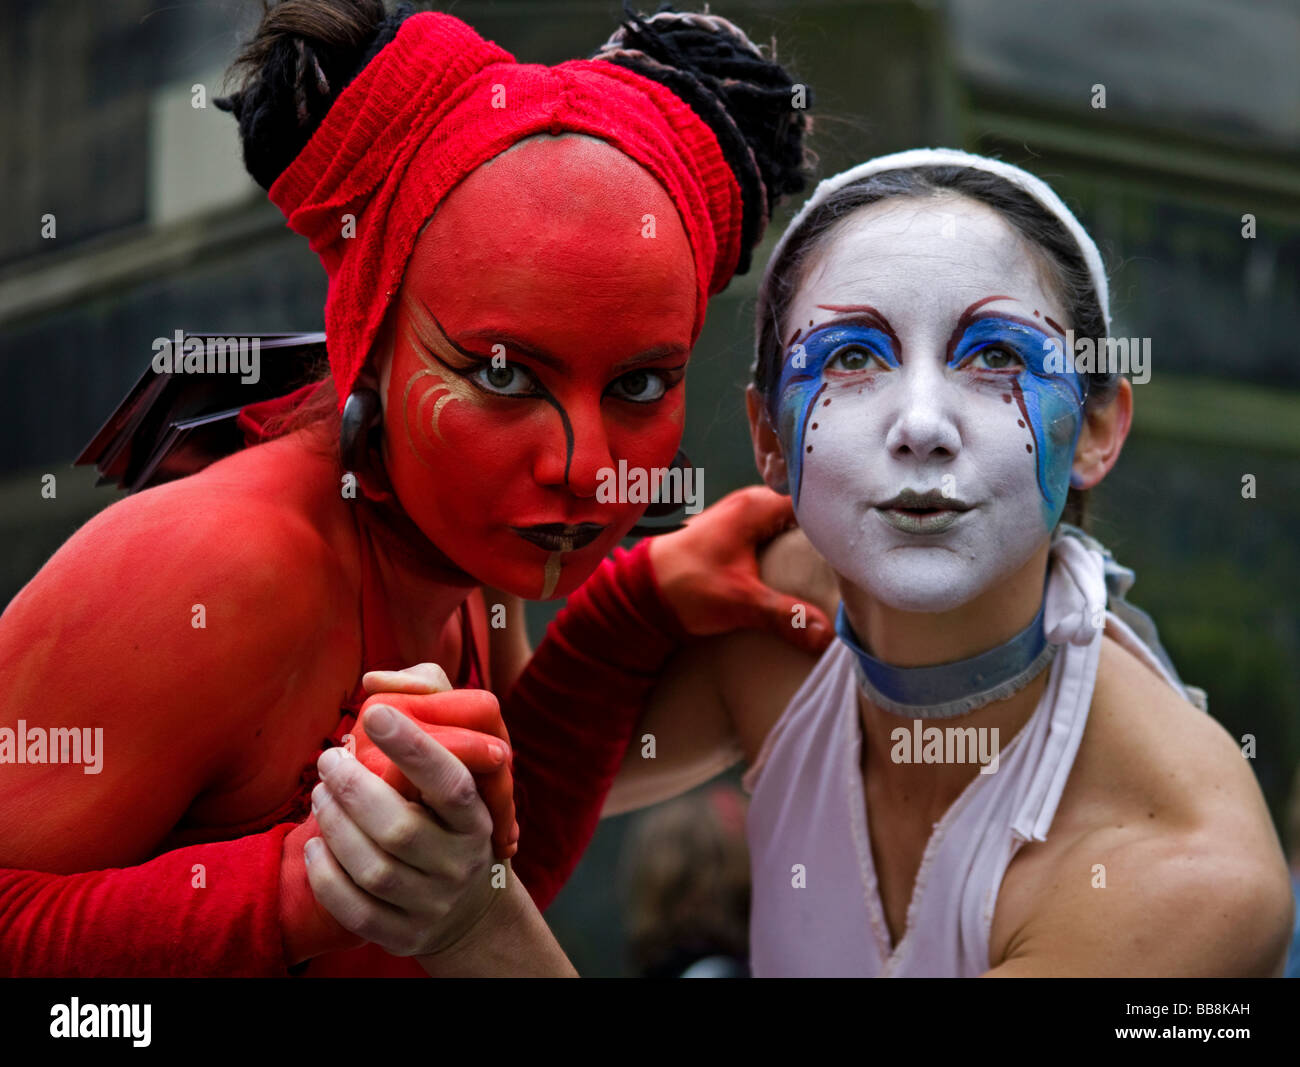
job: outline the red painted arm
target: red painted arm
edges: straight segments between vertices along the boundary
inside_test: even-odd
[[[284,975],[288,964],[334,946],[299,872],[302,852],[285,846],[291,824],[232,841],[197,845],[157,855],[158,846],[199,797],[247,780],[272,756],[250,742],[268,716],[300,716],[304,707],[335,707],[346,678],[317,665],[339,659],[318,619],[329,617],[319,575],[328,573],[328,555],[303,523],[230,492],[205,494],[187,478],[128,498],[103,511],[71,538],[0,616],[0,725],[97,731],[99,764],[94,768],[30,761],[0,765],[0,975]],[[186,538],[175,537],[176,515],[186,516]]]
[[[512,864],[539,908],[546,908],[568,878],[594,832],[605,799],[661,668],[686,633],[659,591],[649,559],[649,542],[642,542],[629,552],[619,549],[569,599],[501,706],[514,750],[515,799],[520,832],[519,851]]]
[[[284,823],[264,833],[226,842],[196,845],[169,852],[134,867],[69,874],[0,869],[0,976],[65,977],[118,976],[288,976],[278,908],[282,843],[293,824]]]
[[[654,686],[670,654],[689,635],[706,636],[748,627],[765,630],[817,655],[833,637],[829,621],[818,608],[764,586],[759,575],[757,549],[794,522],[790,499],[759,486],[730,494],[675,533],[639,543],[631,552],[617,551],[570,598],[501,707],[513,748],[520,849],[513,864],[540,909],[547,906],[571,873],[594,832],[605,799]],[[799,616],[807,622],[803,627],[791,623]]]

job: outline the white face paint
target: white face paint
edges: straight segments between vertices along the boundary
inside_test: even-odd
[[[791,307],[786,325],[787,353],[773,401],[798,520],[812,543],[840,575],[885,605],[904,611],[939,612],[958,608],[1016,571],[1043,545],[1063,508],[1081,417],[1081,382],[1072,374],[1051,374],[1042,363],[1068,322],[1031,245],[992,209],[961,196],[891,199],[856,212],[824,243]],[[934,498],[908,501],[906,493],[935,494]]]

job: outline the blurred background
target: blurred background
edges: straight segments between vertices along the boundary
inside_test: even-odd
[[[1300,749],[1300,343],[1300,1],[1286,0],[1006,0],[719,2],[712,7],[767,43],[811,90],[820,177],[884,151],[943,144],[1000,156],[1049,180],[1097,239],[1111,272],[1116,335],[1152,338],[1152,379],[1135,388],[1135,428],[1118,466],[1094,495],[1092,529],[1139,578],[1129,599],[1152,613],[1184,680],[1208,690],[1210,711],[1236,738],[1255,737],[1254,769],[1281,830]],[[0,214],[0,392],[9,408],[0,423],[0,600],[5,604],[79,525],[116,496],[70,463],[150,362],[152,338],[180,329],[240,334],[323,329],[324,272],[243,170],[233,119],[211,106],[230,58],[259,13],[258,3],[142,0],[3,0],[0,45]],[[627,883],[672,880],[672,871],[636,868],[683,847],[733,849],[736,793],[713,785],[671,813],[608,819],[548,918],[581,974],[644,973],[646,904]],[[715,299],[688,377],[687,453],[704,468],[708,501],[755,480],[741,397],[751,356],[755,270]],[[524,60],[551,63],[589,54],[615,27],[622,5],[608,2],[482,2],[442,5]],[[718,841],[685,841],[703,811],[717,817]],[[786,207],[754,261],[760,266],[792,208]],[[57,474],[57,498],[40,495],[43,474]],[[553,607],[530,615],[535,640]],[[1255,498],[1241,494],[1245,474],[1256,477]]]

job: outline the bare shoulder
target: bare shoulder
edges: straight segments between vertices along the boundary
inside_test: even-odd
[[[314,689],[339,662],[348,636],[339,625],[339,612],[351,594],[334,548],[289,494],[281,497],[224,476],[208,480],[203,473],[120,500],[90,520],[57,552],[0,615],[0,668],[6,680],[2,719],[7,724],[37,705],[52,724],[102,728],[115,758],[105,760],[102,774],[86,776],[61,816],[74,820],[101,803],[132,812],[131,827],[112,840],[123,854],[96,858],[116,862],[144,847],[186,809],[196,792],[225,780],[229,768],[266,721],[278,719],[296,702],[333,698]],[[33,825],[34,836],[23,856],[54,866],[64,861],[41,843],[59,840],[58,827]]]
[[[772,635],[756,631],[738,631],[716,639],[709,653],[717,665],[723,703],[747,764],[754,763],[769,733],[784,713],[790,702],[818,662],[818,658]]]
[[[769,633],[747,629],[687,642],[664,667],[640,728],[656,739],[657,752],[654,761],[638,758],[638,749],[631,747],[605,810],[611,814],[667,799],[712,777],[741,759],[753,766],[769,734],[817,663],[818,658]],[[833,618],[840,598],[834,573],[797,528],[777,536],[759,552],[760,578],[770,588],[808,602]]]
[[[831,567],[817,552],[801,529],[795,528],[783,533],[766,545],[760,555],[760,575],[764,583],[780,592],[801,598],[821,608],[833,621],[840,599],[836,576]]]
[[[148,539],[159,525],[170,522],[176,559],[161,566],[170,573],[182,606],[203,604],[212,654],[225,658],[226,676],[246,692],[261,693],[268,699],[283,691],[288,678],[318,677],[328,663],[343,667],[341,653],[355,635],[344,632],[355,618],[360,579],[355,550],[355,529],[326,462],[285,442],[283,452],[265,446],[239,453],[192,477],[159,488],[153,500],[141,493],[136,540]],[[239,655],[239,667],[231,669],[230,653]],[[253,699],[249,713],[255,715],[259,701]]]
[[[791,700],[817,664],[818,658],[769,634],[756,631],[738,631],[719,639],[712,653],[719,666],[725,704],[748,764],[756,759],[768,734],[783,714]],[[835,573],[817,552],[801,529],[793,528],[777,537],[765,547],[760,557],[760,576],[766,585],[817,606],[833,621],[840,599]]]
[[[1002,962],[994,973],[1031,974],[1207,976],[1270,974],[1281,964],[1290,927],[1292,903],[1286,867],[1272,822],[1250,765],[1235,742],[1216,721],[1194,707],[1119,645],[1105,638],[1087,728],[1047,843],[1027,846],[1008,871],[991,940],[991,957]]]
[[[666,800],[700,784],[741,761],[753,765],[767,735],[817,661],[814,657],[771,635],[756,631],[735,631],[724,635],[688,641],[663,668],[639,727],[641,741],[654,740],[654,758],[649,760],[640,744],[630,745],[623,765],[606,802],[604,814],[617,814]]]
[[[225,616],[230,624],[221,636],[232,641],[253,630],[273,637],[282,622],[286,634],[299,633],[341,584],[339,548],[317,506],[308,506],[310,473],[290,463],[265,464],[257,449],[235,455],[196,474],[120,500],[91,519],[59,551],[33,583],[38,593],[47,571],[75,570],[88,590],[132,607],[131,620],[140,622],[182,603],[191,629],[213,629]],[[256,617],[260,626],[247,626]],[[235,617],[246,625],[233,626]]]

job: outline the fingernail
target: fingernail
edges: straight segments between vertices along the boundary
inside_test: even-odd
[[[321,803],[320,796],[324,793],[325,789],[323,783],[318,783],[313,789],[311,795],[311,809],[314,815],[318,811]]]
[[[343,757],[340,751],[337,747],[333,747],[324,751],[318,760],[318,770],[323,775],[328,775],[335,769]]]
[[[499,761],[503,761],[506,757],[506,750],[504,746],[496,742],[488,742],[488,749],[493,758]]]
[[[304,861],[309,866],[320,854],[320,850],[324,847],[319,837],[314,837],[306,843],[304,851]]]
[[[386,705],[375,705],[368,710],[366,718],[366,730],[373,737],[387,737],[394,731],[396,724],[392,710]]]

